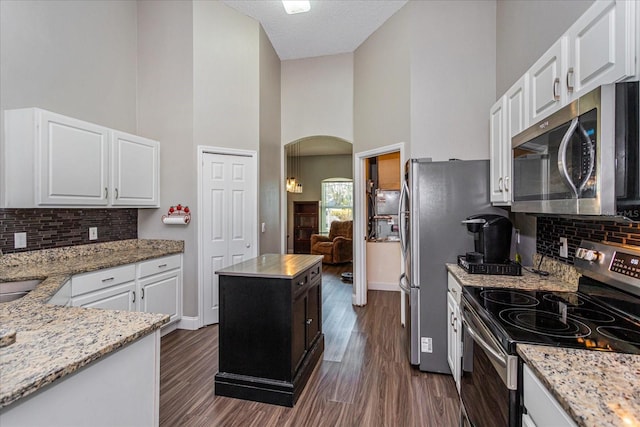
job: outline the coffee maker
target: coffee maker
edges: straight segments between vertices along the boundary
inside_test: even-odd
[[[468,273],[479,274],[521,275],[521,266],[510,261],[510,253],[512,232],[513,226],[510,220],[506,217],[494,214],[477,214],[468,217],[462,222],[474,236],[474,252],[468,252],[463,256],[458,256],[458,262]]]

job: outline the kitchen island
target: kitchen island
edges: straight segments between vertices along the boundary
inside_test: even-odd
[[[322,290],[321,286],[322,256],[266,254],[218,271],[220,307],[219,340],[219,371],[215,377],[215,394],[224,396],[293,407],[324,350],[324,336],[322,332]]]
[[[74,275],[184,252],[184,243],[180,241],[130,240],[4,255],[0,260],[0,281],[11,281],[37,279],[43,282],[21,299],[0,304],[0,339],[0,425],[158,425],[159,359],[160,328],[169,321],[169,315],[53,305],[49,302]]]

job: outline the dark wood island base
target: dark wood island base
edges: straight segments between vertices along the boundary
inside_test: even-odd
[[[324,350],[324,336],[322,332],[322,319],[321,256],[311,255],[285,255],[267,254],[215,272],[219,275],[220,314],[219,333],[219,371],[215,377],[215,394],[217,395],[292,407],[296,403]]]

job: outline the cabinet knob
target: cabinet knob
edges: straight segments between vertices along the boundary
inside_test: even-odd
[[[300,286],[303,286],[305,283],[304,279],[303,281],[298,282],[299,287]]]
[[[313,319],[310,318],[306,320],[306,324],[309,325],[312,323]]]
[[[246,244],[246,248],[250,248],[251,246],[251,244]]]

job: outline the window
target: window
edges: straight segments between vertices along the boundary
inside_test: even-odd
[[[329,233],[331,221],[339,220],[352,220],[353,216],[353,185],[352,180],[341,178],[333,178],[322,181],[322,186],[321,233]]]

